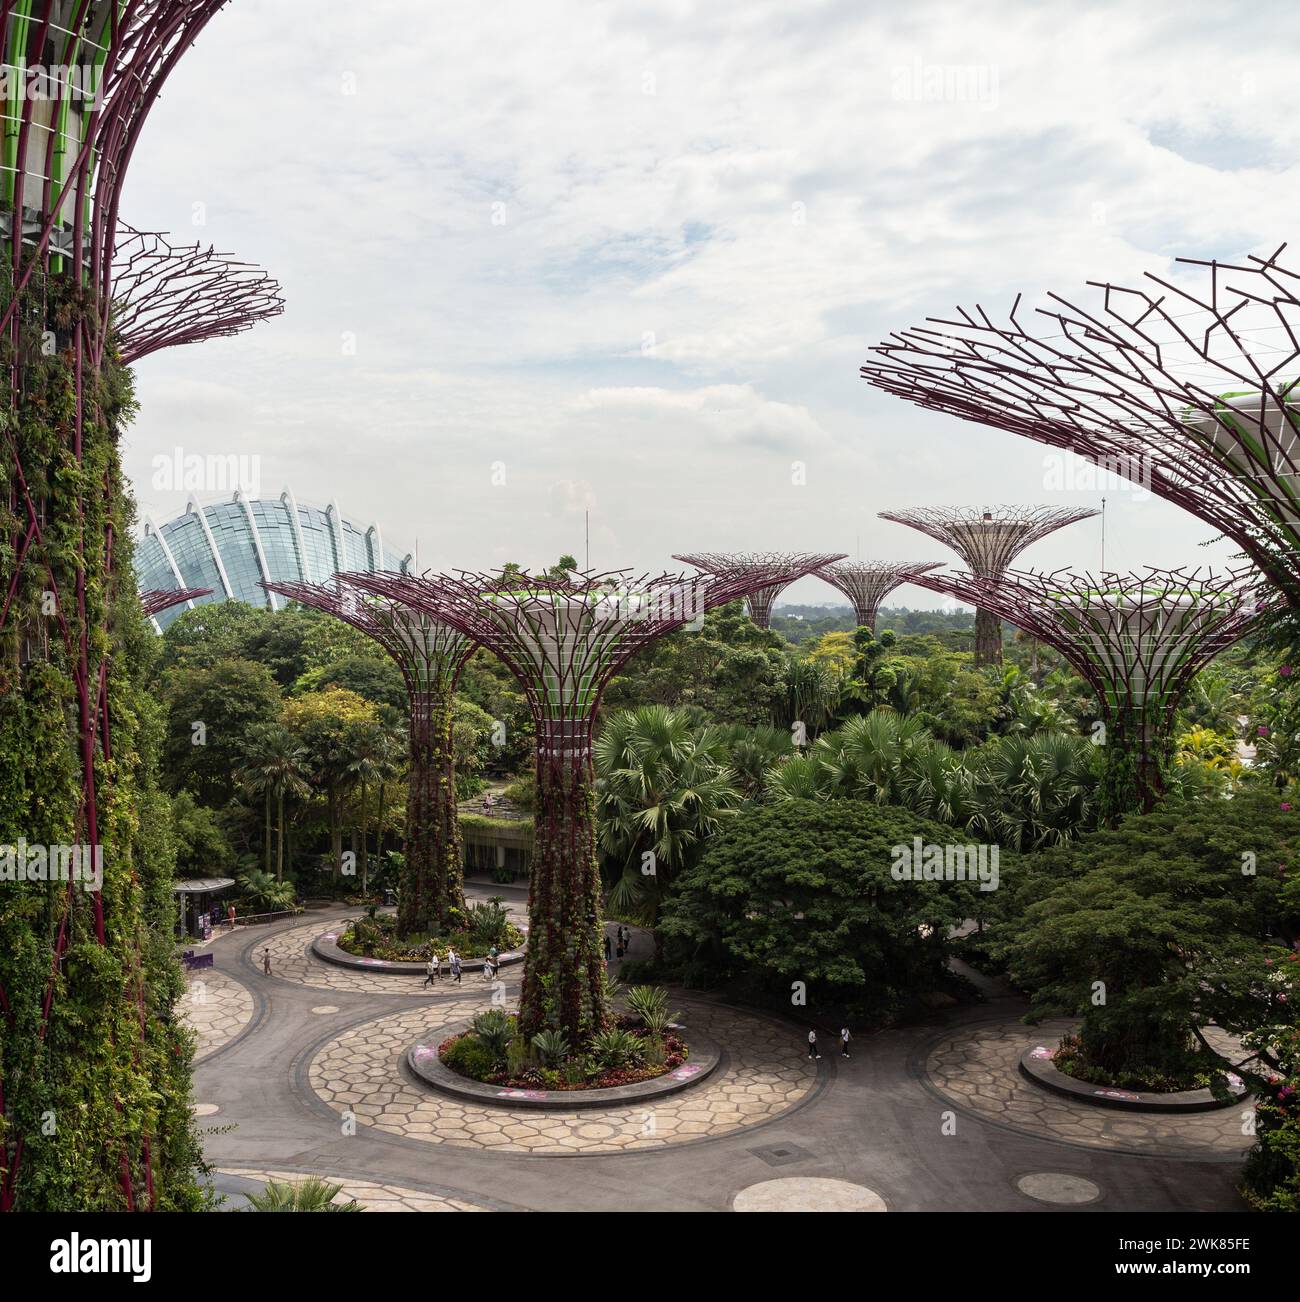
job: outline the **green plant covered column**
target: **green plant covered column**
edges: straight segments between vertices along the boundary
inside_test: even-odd
[[[1098,793],[1098,819],[1103,826],[1115,826],[1126,814],[1151,812],[1159,803],[1165,792],[1167,770],[1172,761],[1172,740],[1164,733],[1154,728],[1130,707],[1119,707],[1106,722],[1107,734],[1102,756],[1102,770]]]
[[[539,733],[536,774],[535,833],[530,895],[530,926],[520,1007],[520,1027],[528,1037],[546,1029],[560,1031],[572,1046],[583,1044],[608,1024],[610,1013],[605,987],[600,879],[596,848],[594,782],[590,738],[564,737],[552,745]]]
[[[0,632],[0,857],[0,957],[0,1208],[28,1211],[198,1209],[205,1201],[194,1176],[203,1161],[190,1109],[191,1036],[176,1015],[185,984],[172,954],[172,843],[168,807],[155,785],[162,721],[147,686],[152,649],[130,573],[130,504],[121,486],[116,439],[134,410],[129,372],[110,360],[97,370],[82,359],[78,404],[76,337],[93,312],[92,295],[61,277],[33,277],[24,294],[23,317],[47,324],[57,345],[51,354],[27,347],[15,357],[8,337],[0,348],[6,372],[17,367],[16,397],[0,411],[0,591],[15,594]],[[82,744],[87,714],[76,693],[83,650],[93,702],[101,669],[106,670],[109,741],[88,755],[96,790],[97,848],[84,823]],[[32,847],[102,863],[102,892],[80,882],[39,880],[32,871]],[[20,476],[37,505],[41,537],[19,558],[30,521],[20,509]],[[27,847],[28,872],[18,879],[19,845]]]
[[[465,914],[462,850],[456,797],[453,740],[453,697],[450,688],[434,688],[411,696],[410,752],[405,855],[400,881],[398,932],[402,937],[457,926]]]

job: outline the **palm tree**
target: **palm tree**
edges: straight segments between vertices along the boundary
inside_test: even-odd
[[[300,1182],[269,1181],[262,1194],[248,1194],[249,1210],[263,1212],[358,1212],[365,1209],[355,1199],[341,1204],[333,1202],[343,1186],[330,1183],[318,1177],[311,1177]]]
[[[1046,733],[1026,738],[1017,736],[1002,738],[988,749],[984,770],[979,777],[984,824],[1001,840],[1020,850],[1059,844],[1091,826],[1094,820],[1097,778],[1093,763],[1093,747],[1087,739],[1062,733]]]
[[[243,896],[256,912],[274,912],[287,909],[293,905],[295,894],[292,884],[277,880],[271,873],[256,869],[251,869],[238,875],[237,882]]]
[[[403,733],[398,728],[384,728],[381,732],[376,754],[377,782],[376,853],[382,864],[387,823],[390,788],[404,779],[408,756],[408,743]]]
[[[281,723],[264,724],[250,731],[248,756],[240,778],[249,788],[263,795],[266,814],[266,839],[265,870],[271,872],[271,801],[275,803],[277,813],[275,875],[277,881],[283,881],[285,841],[285,806],[287,797],[303,798],[311,791],[307,778],[307,752]]]
[[[749,800],[763,793],[767,771],[795,754],[790,731],[770,725],[751,727],[741,724],[718,727],[717,732],[726,750],[727,761],[744,796]]]
[[[840,699],[841,689],[840,678],[832,668],[823,662],[789,657],[784,672],[785,697],[784,702],[785,720],[788,724],[803,723],[814,736],[830,723]]]
[[[914,753],[934,743],[922,720],[915,716],[900,716],[889,711],[879,709],[849,720],[841,729],[820,739],[815,752],[827,767],[831,789],[837,794],[887,803],[896,800],[899,775]]]
[[[769,768],[765,774],[764,791],[767,798],[772,801],[828,799],[828,785],[829,779],[825,763],[815,754],[805,755],[794,755]]]
[[[932,740],[929,744],[911,749],[894,782],[899,801],[926,817],[972,831],[986,826],[973,773],[963,756],[942,741]]]
[[[606,724],[595,746],[599,848],[623,868],[607,899],[613,911],[640,916],[653,928],[672,878],[698,854],[702,844],[742,802],[735,775],[726,762],[726,742],[719,732],[711,727],[695,728],[686,713],[657,704],[615,714]]]
[[[1200,672],[1192,683],[1181,712],[1185,723],[1190,726],[1198,726],[1236,738],[1240,728],[1239,717],[1245,713],[1242,697],[1223,670],[1212,666]]]

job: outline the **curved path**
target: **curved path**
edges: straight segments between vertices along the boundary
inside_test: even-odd
[[[1051,1033],[1019,1025],[1023,1004],[985,981],[989,1003],[920,1025],[856,1040],[852,1060],[842,1061],[823,1034],[823,1060],[807,1061],[804,1027],[678,990],[672,1004],[724,1046],[725,1056],[715,1077],[649,1108],[522,1113],[446,1100],[414,1082],[401,1061],[407,1045],[488,1005],[495,988],[473,974],[426,990],[418,978],[356,973],[317,960],[308,950],[311,939],[357,911],[338,908],[215,940],[202,1017],[187,1009],[203,1044],[193,1092],[217,1186],[235,1204],[269,1177],[325,1176],[375,1210],[731,1210],[862,1208],[874,1210],[1239,1210],[1240,1109],[1198,1117],[1202,1130],[1111,1112],[1099,1123],[1093,1110],[1052,1097],[1020,1096],[1032,1087],[1000,1062],[1020,1044]],[[487,885],[470,889],[471,896],[504,895],[522,910],[522,890]],[[513,1002],[521,973],[506,969],[503,993]],[[261,974],[261,953],[272,950],[272,976]],[[648,952],[647,937],[635,936],[633,957]]]

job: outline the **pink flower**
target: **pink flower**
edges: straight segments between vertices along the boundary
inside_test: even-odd
[[[1285,677],[1289,677],[1292,673],[1292,667],[1289,665],[1282,665],[1279,669],[1280,676]]]
[[[1267,737],[1270,733],[1270,729],[1264,725],[1259,725],[1257,728],[1257,735],[1261,737]]]
[[[1280,803],[1280,808],[1282,812],[1290,812],[1291,808],[1291,804],[1285,801]]]

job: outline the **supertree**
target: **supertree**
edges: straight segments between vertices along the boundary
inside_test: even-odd
[[[814,570],[843,558],[844,553],[821,555],[798,553],[760,552],[753,553],[699,553],[673,554],[673,559],[692,566],[705,574],[730,575],[741,579],[747,573],[755,577],[755,582],[743,591],[749,616],[756,627],[769,629],[775,600],[794,579],[770,583],[761,582],[762,577],[776,568],[802,566],[805,561],[815,562],[810,568]],[[809,568],[800,568],[799,575],[810,572]]]
[[[336,579],[325,583],[295,581],[263,582],[262,587],[344,621],[378,643],[396,663],[404,679],[408,697],[409,766],[404,855],[398,910],[398,931],[403,937],[447,928],[453,924],[453,910],[463,916],[465,905],[452,738],[454,689],[462,667],[474,648],[468,638],[422,611],[389,597],[362,592]]]
[[[923,575],[913,580],[921,586],[988,610],[1054,647],[1096,692],[1102,717],[1093,741],[1103,746],[1104,776],[1099,804],[1101,818],[1109,823],[1125,812],[1151,809],[1163,792],[1175,714],[1192,679],[1213,657],[1254,628],[1271,601],[1252,566],[1223,575],[1148,567],[1137,573],[1101,573],[1008,571],[996,577],[961,572]]]
[[[133,405],[129,375],[114,354],[111,325],[114,256],[121,192],[147,116],[177,62],[225,0],[28,0],[0,4],[6,108],[0,134],[0,346],[8,379],[8,412],[0,438],[0,772],[0,845],[31,844],[83,855],[100,870],[65,882],[9,884],[0,900],[1,1086],[0,1209],[66,1210],[181,1209],[202,1202],[194,1171],[201,1158],[189,1106],[189,1041],[171,1010],[181,984],[168,944],[174,914],[167,846],[156,829],[167,818],[148,754],[153,742],[141,719],[157,710],[143,681],[138,598],[130,580],[129,507],[118,464],[118,434]]]
[[[140,601],[146,615],[151,617],[172,606],[184,602],[192,602],[198,598],[210,594],[213,589],[207,588],[179,588],[166,590],[151,589],[140,592]]]
[[[121,362],[129,365],[160,349],[238,334],[283,312],[284,303],[279,284],[260,268],[217,253],[212,245],[173,246],[161,232],[141,232],[123,224],[118,230],[113,269],[113,323]]]
[[[880,517],[918,529],[955,550],[974,574],[996,580],[1026,548],[1058,529],[1099,513],[1089,508],[1058,508],[1042,506],[1002,506],[991,508],[923,508],[879,513]],[[1002,622],[993,610],[976,604],[974,664],[991,665],[1002,663]]]
[[[1292,608],[1300,608],[1300,409],[1294,389],[1300,373],[1300,275],[1279,261],[1285,245],[1268,257],[1248,256],[1241,264],[1180,257],[1175,265],[1187,269],[1179,280],[1147,273],[1141,288],[1089,282],[1099,293],[1093,306],[1077,306],[1054,293],[1035,313],[1043,328],[1034,332],[1023,321],[1019,294],[1006,320],[996,320],[980,307],[890,336],[860,370],[873,385],[917,404],[1067,450],[1180,506],[1235,541],[1285,595]]]
[[[844,560],[823,566],[816,573],[849,598],[853,606],[857,625],[875,631],[877,612],[885,597],[894,590],[910,581],[913,575],[938,568],[939,562],[897,562],[877,561],[857,562]]]
[[[520,1009],[520,1025],[526,1036],[548,1028],[560,1030],[576,1048],[608,1022],[602,940],[600,877],[597,858],[592,756],[593,726],[605,685],[635,653],[665,634],[702,619],[705,611],[737,598],[754,586],[792,582],[828,559],[813,556],[757,572],[749,565],[730,573],[691,576],[576,573],[537,576],[515,573],[410,576],[398,573],[348,574],[347,582],[414,607],[455,628],[496,655],[520,683],[533,717],[536,735],[535,837],[530,886],[530,928]]]

